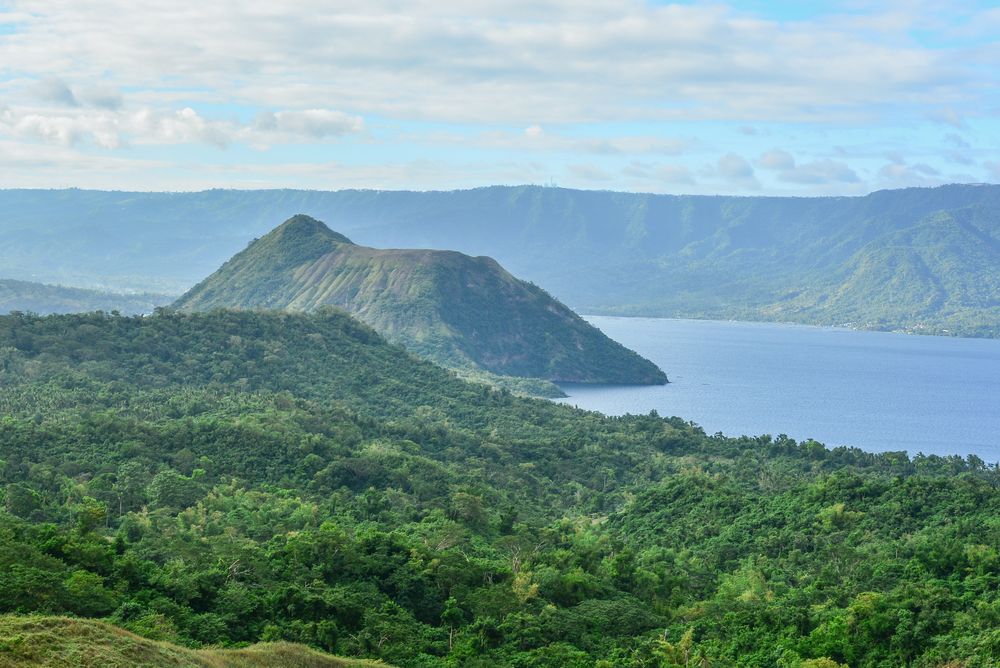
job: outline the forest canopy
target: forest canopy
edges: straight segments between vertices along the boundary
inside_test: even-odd
[[[465,382],[446,370],[416,359],[341,312],[322,310],[312,314],[225,311],[128,317],[100,313],[42,317],[18,313],[0,318],[0,612],[97,617],[146,637],[198,648],[290,640],[344,656],[376,658],[397,666],[993,666],[1000,660],[1000,474],[978,458],[877,454],[766,435],[734,438],[708,434],[682,419],[647,415],[608,417]],[[0,657],[17,649],[0,641]]]

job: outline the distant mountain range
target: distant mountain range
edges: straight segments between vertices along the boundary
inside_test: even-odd
[[[0,314],[14,311],[29,312],[40,314],[89,312],[98,310],[108,312],[117,311],[126,315],[150,313],[157,307],[169,304],[173,297],[164,295],[147,293],[139,294],[125,294],[44,284],[25,281],[0,279]]]
[[[1000,185],[953,185],[871,193],[867,196],[805,198],[676,196],[585,191],[529,186],[483,188],[456,192],[318,191],[209,191],[197,193],[139,193],[19,190],[0,191],[0,263],[10,276],[84,285],[96,283],[160,291],[182,291],[279,220],[306,210],[361,243],[377,246],[454,249],[468,254],[493,256],[513,273],[538,284],[581,313],[771,320],[990,336],[1000,335]]]
[[[491,374],[566,382],[632,384],[663,384],[668,379],[655,365],[612,340],[536,286],[516,279],[490,257],[471,257],[454,251],[379,249],[359,246],[307,215],[296,215],[239,253],[174,303],[173,308],[184,311],[205,311],[218,308],[312,310],[327,306],[341,307],[376,329],[380,334],[419,355],[455,369],[485,371]]]

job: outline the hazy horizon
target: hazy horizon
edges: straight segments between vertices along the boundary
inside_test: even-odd
[[[206,193],[216,191],[247,192],[292,191],[327,193],[349,192],[432,193],[464,192],[494,188],[546,188],[588,192],[598,192],[677,197],[725,197],[800,198],[843,197],[861,198],[880,192],[951,187],[963,187],[998,186],[1000,183],[984,182],[947,182],[931,185],[900,186],[893,188],[882,188],[848,195],[826,194],[776,194],[762,193],[738,194],[681,192],[671,193],[623,189],[574,187],[537,183],[492,183],[452,188],[375,188],[353,187],[336,188],[270,187],[208,187],[185,190],[98,188],[72,186],[58,187],[0,187],[0,191],[71,191],[179,195]]]

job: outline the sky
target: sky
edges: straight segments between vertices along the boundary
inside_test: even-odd
[[[453,189],[498,184],[546,184],[564,187],[683,194],[791,195],[856,195],[889,188],[1000,180],[1000,2],[909,0],[881,2],[655,2],[639,0],[436,0],[296,1],[0,0],[0,187],[186,191],[212,188]]]

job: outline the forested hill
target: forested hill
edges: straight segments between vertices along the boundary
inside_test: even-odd
[[[8,313],[12,311],[21,311],[41,314],[86,312],[99,310],[108,312],[117,311],[129,315],[133,314],[150,313],[157,307],[167,305],[173,300],[171,296],[156,294],[124,294],[43,284],[25,281],[0,279],[0,313]]]
[[[209,191],[197,193],[139,193],[21,190],[0,191],[0,262],[13,278],[33,276],[66,284],[105,284],[162,291],[184,291],[278,221],[306,210],[359,243],[382,247],[452,248],[467,254],[492,256],[515,274],[544,287],[579,312],[781,320],[997,336],[1000,309],[1000,185],[953,185],[877,192],[867,196],[802,198],[675,196],[569,190],[528,186],[483,188],[457,192],[315,191]]]
[[[814,668],[896,666],[986,668],[1000,662],[1000,482],[995,468],[975,459],[878,455],[778,437],[713,438],[680,419],[651,415],[611,418],[462,382],[441,368],[416,359],[341,312],[224,312],[125,317],[106,315],[0,316],[0,612],[97,617],[156,641],[198,648],[293,640],[343,656],[381,659],[400,667],[501,666],[556,668],[716,666]],[[22,662],[41,626],[0,617],[0,664]],[[47,636],[57,652],[70,648],[75,638]]]
[[[489,257],[471,257],[457,252],[434,250],[385,250],[359,246],[307,215],[296,215],[253,243],[176,301],[172,307],[188,311],[209,310],[217,308],[313,310],[324,305],[346,309],[389,339],[424,357],[452,368],[482,370],[495,374],[563,382],[631,384],[664,384],[667,376],[653,364],[615,342],[538,287],[516,279]]]

